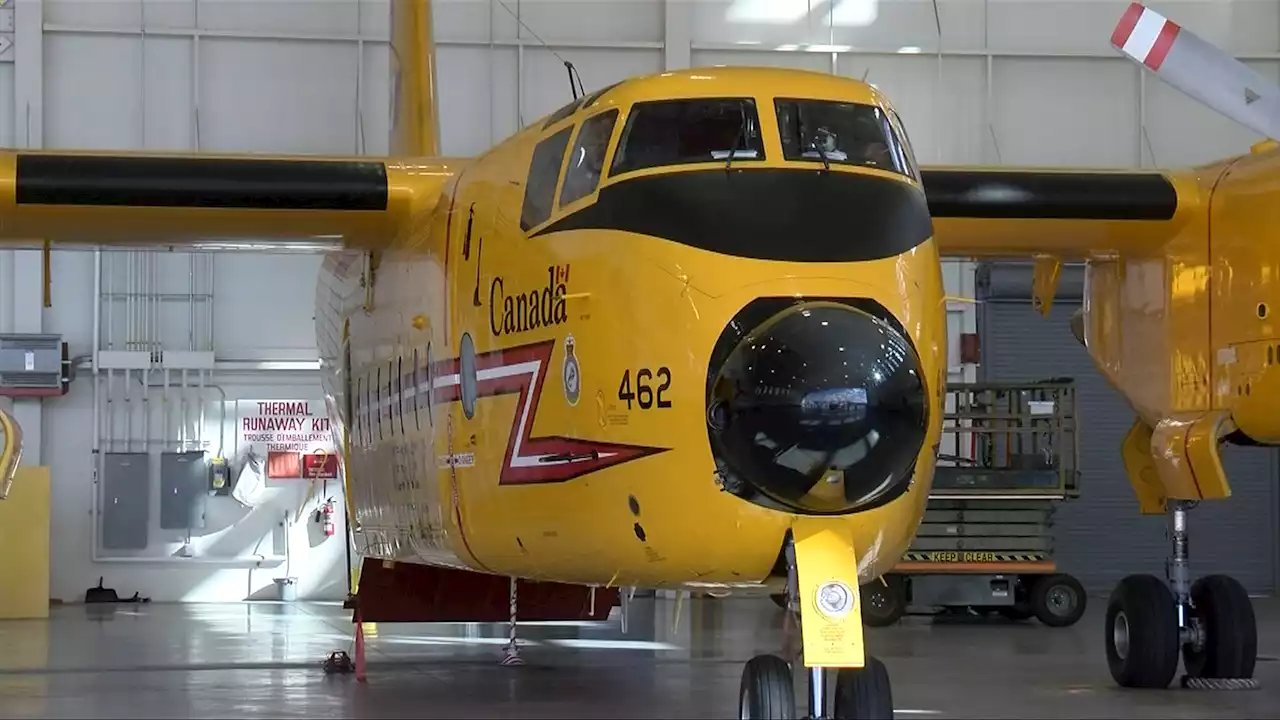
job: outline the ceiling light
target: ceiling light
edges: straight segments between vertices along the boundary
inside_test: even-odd
[[[861,27],[868,26],[874,23],[878,16],[878,0],[839,0],[831,12],[831,25],[838,27]]]
[[[810,0],[734,0],[726,12],[726,20],[730,22],[743,23],[776,24],[789,24],[794,23],[807,16],[810,10]]]

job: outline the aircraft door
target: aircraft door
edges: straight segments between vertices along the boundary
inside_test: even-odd
[[[453,197],[446,249],[446,304],[443,330],[450,352],[433,352],[432,395],[436,420],[434,458],[439,474],[442,505],[447,514],[446,525],[452,525],[462,547],[453,547],[462,557],[482,564],[468,538],[468,528],[473,526],[475,500],[470,498],[473,477],[478,465],[478,437],[474,427],[476,418],[476,334],[483,316],[480,311],[485,250],[480,218],[487,204],[474,184],[459,182]]]

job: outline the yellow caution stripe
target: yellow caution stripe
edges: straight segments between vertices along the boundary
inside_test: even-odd
[[[1049,552],[1016,553],[960,550],[962,551],[908,551],[903,558],[903,562],[952,563],[1002,563],[1025,562],[1041,562],[1049,559]]]

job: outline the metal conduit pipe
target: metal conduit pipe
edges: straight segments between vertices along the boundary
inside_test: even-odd
[[[203,398],[203,391],[208,390],[216,391],[220,395],[218,419],[219,425],[218,455],[220,458],[225,447],[225,424],[227,417],[227,395],[225,389],[221,385],[214,383],[205,384],[204,371],[198,369],[198,397]],[[174,387],[168,379],[169,370],[167,368],[164,372],[166,378],[164,382],[158,383],[142,383],[141,377],[138,381],[146,387],[166,391]],[[181,437],[168,439],[174,440],[179,449],[183,449],[184,441]],[[201,406],[200,411],[203,420],[204,410]],[[187,416],[183,415],[182,421],[185,422]],[[197,444],[203,444],[201,439]],[[166,423],[168,418],[166,414]]]

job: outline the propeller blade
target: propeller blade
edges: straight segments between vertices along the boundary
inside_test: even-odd
[[[1269,138],[1280,139],[1280,88],[1226,52],[1140,3],[1134,1],[1122,16],[1111,37],[1112,46],[1159,77],[1163,81],[1221,114]]]

